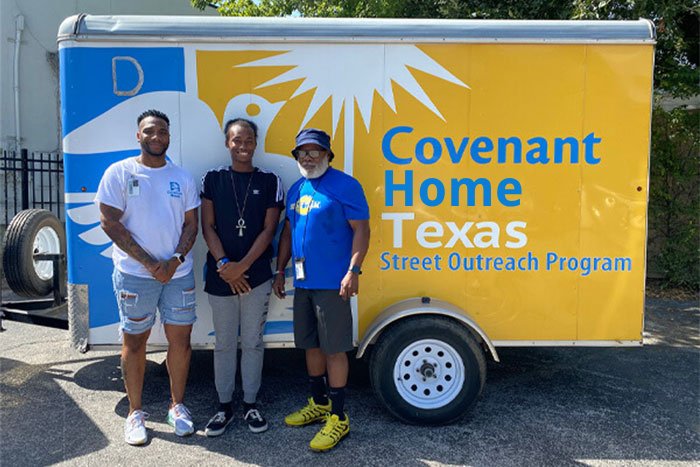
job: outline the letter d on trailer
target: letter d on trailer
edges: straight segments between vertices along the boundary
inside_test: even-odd
[[[210,168],[230,164],[222,139],[222,127],[229,118],[242,117],[255,121],[260,129],[255,164],[280,175],[287,188],[300,176],[290,151],[301,127],[320,127],[333,136],[334,165],[360,180],[370,203],[372,237],[358,296],[352,300],[357,356],[369,355],[371,381],[380,399],[397,418],[413,423],[445,423],[461,417],[477,401],[486,379],[486,356],[496,359],[498,346],[640,346],[642,339],[654,30],[649,21],[479,21],[162,17],[112,17],[83,15],[66,19],[59,30],[63,135],[65,158],[70,315],[74,342],[97,346],[118,346],[118,314],[110,283],[112,244],[99,226],[99,211],[92,200],[103,172],[112,162],[139,154],[135,117],[145,109],[156,108],[170,115],[172,139],[167,156],[199,178]],[[200,238],[194,248],[198,314],[192,337],[194,347],[213,346],[211,311],[202,291],[205,244]],[[291,302],[272,299],[263,337],[268,348],[293,346]],[[149,345],[164,345],[165,337],[156,325]],[[288,297],[293,296],[292,270],[287,268]]]

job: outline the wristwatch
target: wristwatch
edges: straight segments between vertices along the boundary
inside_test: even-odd
[[[230,260],[226,257],[222,257],[216,262],[216,266],[218,270],[219,269],[225,264],[230,262]]]
[[[174,253],[172,257],[178,260],[179,263],[182,264],[185,262],[185,256],[180,253],[176,253],[178,252]]]
[[[354,265],[348,269],[348,272],[351,272],[359,275],[363,273],[362,272],[360,266]]]

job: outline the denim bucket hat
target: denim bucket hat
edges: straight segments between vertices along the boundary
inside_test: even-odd
[[[307,128],[299,132],[296,137],[296,144],[295,149],[296,149],[305,144],[316,144],[320,146],[329,151],[331,151],[330,138],[328,134],[321,130],[313,128]]]

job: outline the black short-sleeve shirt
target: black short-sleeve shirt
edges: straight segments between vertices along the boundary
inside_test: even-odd
[[[221,167],[208,171],[203,177],[201,197],[213,201],[215,218],[215,228],[228,258],[232,261],[239,261],[248,253],[258,235],[263,231],[267,208],[284,208],[284,190],[279,177],[273,173],[256,168],[251,172],[237,172],[228,167]],[[222,280],[217,272],[216,259],[208,251],[207,255],[204,292],[219,296],[229,296],[234,294],[227,283]],[[253,264],[246,273],[251,287],[255,287],[272,278],[271,263],[274,248],[270,245],[266,250]],[[243,235],[239,236],[240,230],[236,227],[239,219],[239,207],[242,212],[246,228],[242,229]]]

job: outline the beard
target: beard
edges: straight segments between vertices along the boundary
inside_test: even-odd
[[[328,157],[324,157],[313,169],[305,169],[298,160],[297,162],[298,168],[302,176],[307,179],[315,179],[321,177],[327,170],[329,166],[329,162]]]
[[[157,152],[151,149],[150,145],[147,143],[141,143],[141,147],[142,151],[150,156],[155,157],[160,157],[164,156],[169,146],[170,145],[164,145],[163,144],[161,152]]]

